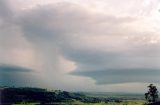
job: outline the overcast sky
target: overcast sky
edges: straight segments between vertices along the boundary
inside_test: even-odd
[[[40,87],[52,89],[60,89],[70,91],[88,91],[131,92],[142,92],[146,91],[146,87],[149,83],[153,83],[160,88],[159,84],[160,82],[160,28],[160,0],[0,0],[0,85],[5,86],[23,86]]]

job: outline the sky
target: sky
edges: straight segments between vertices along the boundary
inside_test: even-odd
[[[137,93],[146,91],[148,85],[153,82],[160,90],[160,64],[159,66],[160,59],[160,31],[159,33],[160,25],[160,0],[24,0],[0,0],[0,86],[35,87],[39,87],[51,89],[57,89],[69,91],[83,91],[106,92],[130,92]]]

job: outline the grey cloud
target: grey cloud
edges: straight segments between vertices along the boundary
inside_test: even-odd
[[[41,80],[39,79],[41,78],[37,78],[38,72],[36,72],[33,70],[28,68],[15,65],[9,64],[0,64],[0,86],[43,86],[43,84]]]
[[[26,68],[14,65],[2,64],[0,64],[0,72],[13,72],[11,73],[18,72],[33,72],[33,70]]]
[[[135,46],[129,46],[130,48],[121,52],[111,51],[108,47],[106,51],[97,49],[90,48],[86,48],[86,46],[81,46],[81,44],[87,42],[82,42],[84,40],[79,40],[78,37],[84,37],[85,36],[92,37],[97,35],[114,36],[116,37],[119,36],[127,35],[131,33],[135,33],[130,30],[126,30],[127,27],[121,27],[125,24],[129,24],[136,21],[136,18],[122,17],[118,17],[106,15],[100,15],[90,13],[84,10],[80,7],[69,4],[62,4],[43,6],[38,7],[32,11],[28,11],[21,15],[17,20],[18,24],[21,26],[26,38],[39,48],[39,52],[43,54],[49,62],[55,61],[53,62],[58,64],[58,58],[55,56],[62,56],[74,62],[77,67],[76,71],[86,71],[86,74],[80,74],[92,77],[97,81],[102,84],[108,83],[135,82],[146,82],[150,79],[145,79],[148,77],[142,76],[135,79],[131,78],[135,81],[130,80],[120,79],[118,78],[124,75],[122,75],[114,79],[114,73],[110,73],[110,78],[105,78],[105,76],[100,76],[107,73],[100,72],[103,69],[110,69],[119,69],[119,67],[122,69],[133,69],[136,67],[146,67],[147,70],[150,66],[154,68],[159,68],[155,62],[154,64],[155,57],[158,57],[160,55],[154,55],[153,49],[157,49],[154,47],[149,47],[145,45],[140,45],[139,47]],[[152,55],[153,57],[151,58],[147,55]],[[91,72],[95,73],[91,76],[88,74],[92,74]],[[97,77],[95,74],[98,74],[99,71],[99,75]],[[50,57],[45,56],[47,51],[47,55]],[[81,42],[79,44],[74,42]],[[108,82],[106,81],[109,79],[111,80]],[[136,35],[141,33],[137,32]],[[51,45],[53,47],[47,47]],[[46,52],[42,51],[46,49]],[[55,50],[59,50],[56,52],[55,54]],[[56,67],[54,64],[52,67]],[[141,69],[139,72],[143,72]],[[118,72],[117,70],[112,72]],[[148,71],[149,74],[152,71]],[[56,47],[57,49],[53,48]],[[120,46],[116,45],[118,47]],[[138,72],[138,70],[135,71]],[[64,8],[62,9],[59,8]],[[93,40],[88,40],[91,41]],[[125,43],[128,44],[130,43]],[[133,73],[135,72],[130,72]]]
[[[29,72],[13,72],[15,73],[11,72],[1,72],[0,75],[1,76],[0,79],[0,85],[3,86],[31,86],[32,88],[32,86],[36,87],[34,86],[39,87],[44,87],[43,81],[39,78],[37,78],[37,75],[32,72],[33,73]]]
[[[11,16],[12,13],[10,8],[9,5],[8,0],[1,0],[0,3],[0,16],[6,18],[10,16]]]
[[[156,68],[156,69],[160,67],[158,63],[159,63],[160,59],[159,56],[160,50],[158,47],[159,45],[157,44],[155,45],[146,45],[135,47],[130,48],[126,50],[116,52],[111,52],[99,50],[93,49],[86,49],[71,47],[73,48],[65,47],[67,48],[63,50],[64,54],[67,58],[71,60],[76,61],[77,65],[81,65],[81,66],[85,67],[86,66],[94,68],[100,67],[101,68],[110,68],[114,67],[119,68],[119,67],[124,68],[128,68],[128,67],[132,68],[137,67],[145,67],[149,68],[151,67]],[[83,69],[81,70],[85,69],[86,68],[82,68]]]
[[[60,57],[74,62],[77,67],[71,75],[64,74],[70,76],[76,75],[85,76],[92,78],[97,81],[98,84],[110,84],[114,83],[135,82],[157,82],[159,73],[158,68],[160,68],[158,64],[159,58],[159,45],[152,46],[144,45],[134,46],[127,40],[124,46],[128,47],[125,50],[115,51],[107,47],[103,48],[92,48],[93,45],[88,44],[88,42],[93,41],[92,39],[84,40],[82,39],[87,36],[89,38],[103,36],[113,36],[117,38],[117,40],[112,39],[113,43],[107,43],[109,47],[113,45],[116,47],[114,49],[121,47],[116,41],[124,41],[120,38],[126,35],[135,35],[139,36],[140,32],[133,32],[136,31],[131,28],[125,24],[131,24],[137,21],[137,18],[125,17],[119,17],[111,15],[108,15],[93,13],[78,5],[67,3],[60,3],[56,4],[44,6],[39,6],[21,11],[21,13],[15,15],[11,24],[13,26],[17,26],[20,32],[22,38],[34,48],[36,61],[34,65],[39,64],[37,68],[43,72],[44,80],[46,76],[50,84],[54,78],[61,79],[62,73],[59,72],[61,69]],[[3,81],[6,77],[8,81],[4,81],[3,84],[7,83],[14,84],[9,80],[14,80],[15,83],[24,84],[21,80],[23,77],[26,82],[27,77],[34,79],[31,72],[28,72],[28,69],[22,68],[20,67],[2,66],[0,71],[5,71],[3,74]],[[11,10],[0,11],[4,17],[8,17],[8,13],[4,11],[9,11]],[[11,32],[5,39],[10,39]],[[9,48],[10,50],[12,47],[12,45],[8,44]],[[24,44],[21,49],[25,48]],[[11,74],[12,72],[16,72],[15,74]],[[148,29],[145,33],[148,34]],[[67,79],[65,77],[62,81]],[[134,39],[133,42],[137,42]],[[17,43],[17,41],[13,42]],[[22,43],[18,43],[19,45]],[[155,75],[155,77],[152,76]]]
[[[136,47],[132,47],[132,48],[122,52],[105,52],[97,51],[93,49],[87,50],[76,50],[72,49],[66,56],[70,58],[67,58],[77,62],[77,69],[73,72],[69,74],[73,75],[77,75],[82,76],[89,77],[93,78],[96,82],[98,84],[108,84],[127,83],[132,83],[136,82],[145,83],[158,83],[160,72],[160,68],[159,64],[160,60],[159,54],[160,50],[158,47],[159,45],[158,44],[154,45],[144,45]]]
[[[0,0],[0,27],[3,28],[5,26],[11,25],[12,21],[13,23],[13,18],[15,15],[13,10],[10,4],[10,0]],[[2,25],[4,26],[1,26]]]
[[[119,17],[107,15],[103,15],[91,13],[80,6],[78,5],[67,3],[58,3],[60,4],[56,4],[44,6],[40,6],[31,10],[25,11],[17,18],[17,22],[22,28],[26,34],[26,37],[31,39],[28,40],[37,39],[49,40],[51,39],[55,41],[58,40],[58,41],[62,40],[63,41],[68,40],[78,34],[78,35],[82,36],[89,35],[108,35],[112,34],[118,35],[113,30],[120,31],[119,28],[122,24],[135,21],[137,20],[135,18],[127,17]]]
[[[158,83],[160,78],[160,76],[159,78],[160,73],[159,69],[155,69],[143,68],[125,69],[112,68],[114,69],[98,70],[88,70],[81,72],[80,70],[79,72],[77,71],[71,73],[72,75],[85,76],[93,78],[93,79],[96,80],[97,85],[98,84],[109,84],[124,83],[128,83],[133,82],[138,83],[136,82],[143,83]]]

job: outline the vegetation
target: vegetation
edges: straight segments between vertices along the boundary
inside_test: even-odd
[[[149,103],[153,103],[157,101],[158,97],[158,91],[156,87],[157,86],[155,86],[152,84],[151,83],[148,87],[149,89],[147,93],[145,93],[145,97],[146,99]]]
[[[135,94],[124,94],[124,96],[123,97],[120,93],[116,98],[116,95],[114,93],[112,97],[108,95],[109,96],[105,96],[105,94],[99,93],[89,93],[81,92],[77,93],[57,90],[53,91],[49,91],[45,89],[37,88],[12,88],[4,87],[6,88],[1,88],[0,93],[1,91],[1,101],[0,105],[6,104],[7,103],[9,105],[143,105],[148,101],[154,103],[152,102],[156,102],[158,98],[158,92],[156,88],[156,87],[151,84],[151,85],[148,86],[149,89],[147,93],[145,94],[147,101],[146,101],[142,98],[141,98],[139,94],[138,99]],[[108,93],[111,94],[113,93]]]
[[[64,102],[73,102],[77,101],[85,103],[98,103],[103,101],[104,102],[108,102],[108,99],[104,98],[92,97],[88,97],[82,94],[78,93],[74,93],[63,91],[58,90],[54,91],[47,91],[46,89],[34,88],[4,88],[0,90],[2,95],[1,100],[2,103],[12,103],[10,104],[16,103],[14,104],[23,103],[39,103],[43,105],[47,103]],[[117,99],[113,100],[116,102],[120,102],[121,101]]]

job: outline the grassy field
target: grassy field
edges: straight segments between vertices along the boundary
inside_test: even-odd
[[[143,100],[123,100],[122,102],[118,103],[113,102],[103,103],[105,102],[97,103],[83,103],[79,101],[72,102],[58,103],[53,103],[52,105],[56,104],[57,105],[142,105],[146,102]],[[36,103],[22,103],[20,104],[12,104],[15,105],[36,105]]]

